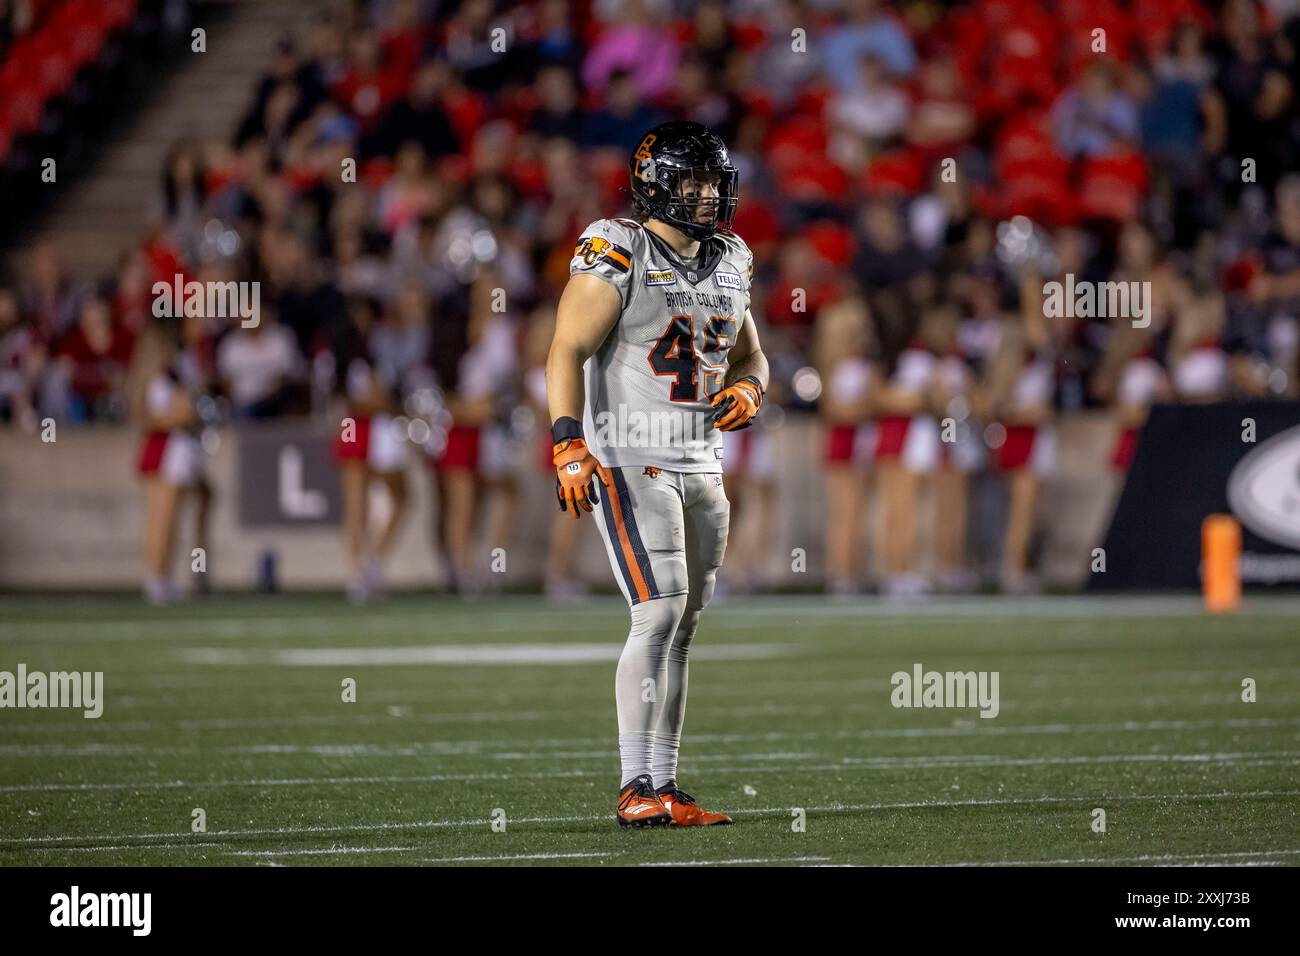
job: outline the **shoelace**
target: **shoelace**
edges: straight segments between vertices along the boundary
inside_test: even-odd
[[[688,794],[679,790],[675,790],[672,795],[673,800],[685,804],[693,805],[697,803],[694,798]]]
[[[637,798],[646,796],[649,791],[645,784],[638,784],[628,790],[620,801],[617,809],[621,810],[625,809],[633,803]]]

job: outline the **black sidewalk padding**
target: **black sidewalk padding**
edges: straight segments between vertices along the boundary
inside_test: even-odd
[[[1194,589],[1200,587],[1201,525],[1206,516],[1218,513],[1233,514],[1243,525],[1242,570],[1244,587],[1300,587],[1300,550],[1291,544],[1300,525],[1300,402],[1247,402],[1210,405],[1156,405],[1141,433],[1137,452],[1105,538],[1106,571],[1092,574],[1087,587],[1093,591],[1139,589]],[[1230,503],[1229,485],[1238,481],[1235,510]],[[1247,467],[1254,471],[1257,479],[1242,486]],[[1254,424],[1254,442],[1250,441],[1250,419]]]

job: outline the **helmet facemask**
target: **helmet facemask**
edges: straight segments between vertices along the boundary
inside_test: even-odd
[[[738,201],[738,175],[735,169],[701,167],[678,169],[660,167],[659,181],[666,187],[669,198],[656,215],[681,231],[690,238],[701,241],[710,237],[720,228],[730,230]]]

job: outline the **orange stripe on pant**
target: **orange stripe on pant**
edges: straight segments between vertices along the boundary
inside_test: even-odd
[[[615,484],[612,480],[605,490],[610,496],[611,511],[620,545],[639,600],[643,602],[649,600],[649,591],[632,548],[622,513],[621,501]]]

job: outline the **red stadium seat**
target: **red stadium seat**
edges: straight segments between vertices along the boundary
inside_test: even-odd
[[[772,117],[776,112],[776,104],[774,98],[769,91],[758,89],[745,90],[741,95],[744,106],[745,115],[756,116],[766,119]]]
[[[904,149],[880,155],[871,162],[866,175],[866,186],[870,192],[895,192],[910,196],[918,193],[923,187],[926,177],[926,169],[917,155]]]
[[[33,76],[45,99],[64,94],[71,84],[76,72],[76,67],[70,54],[54,44],[44,43],[37,53],[33,66]]]
[[[469,151],[478,130],[487,119],[488,111],[481,98],[470,91],[462,89],[449,94],[442,104],[465,152]]]
[[[820,118],[803,115],[798,115],[779,125],[769,133],[764,149],[775,170],[782,171],[816,161],[825,156],[827,141],[826,132]]]
[[[752,248],[780,240],[782,232],[779,220],[773,209],[759,197],[747,192],[743,180],[741,186],[742,201],[737,210],[733,224],[734,231],[743,237]]]
[[[1168,49],[1176,27],[1183,21],[1193,22],[1207,33],[1213,31],[1215,24],[1213,18],[1198,0],[1133,0],[1133,17],[1135,22],[1141,24],[1141,29],[1135,31],[1135,39],[1143,45],[1149,56],[1159,55]]]
[[[739,48],[748,52],[762,48],[767,39],[765,28],[760,21],[752,20],[741,20],[732,23],[735,39]]]
[[[1092,158],[1086,161],[1083,168],[1080,201],[1086,215],[1097,218],[1126,221],[1136,216],[1149,179],[1145,160],[1140,153],[1132,152]]]
[[[832,90],[827,86],[821,84],[806,87],[799,92],[793,107],[793,113],[816,117],[823,116],[828,102],[832,94]]]
[[[114,28],[119,28],[129,23],[134,16],[136,8],[136,0],[96,0],[96,4],[101,9],[103,17],[108,24]]]
[[[803,234],[817,254],[833,266],[844,266],[850,262],[855,252],[855,244],[852,232],[843,225],[829,221],[817,221],[806,227]]]
[[[537,156],[531,154],[522,156],[517,154],[507,166],[507,174],[523,196],[544,197],[547,193],[547,189],[544,165]]]
[[[841,168],[823,156],[819,156],[793,166],[786,171],[782,180],[784,196],[796,202],[810,202],[841,201],[847,198],[849,189],[848,177]]]
[[[364,162],[360,171],[359,179],[367,185],[373,188],[381,186],[389,180],[394,172],[394,164],[392,159],[388,157],[375,157]]]
[[[1047,151],[1041,151],[1012,158],[1001,159],[996,163],[995,172],[998,180],[1009,184],[1027,181],[1047,182],[1056,185],[1065,186],[1069,184],[1071,168],[1069,160],[1049,148]]]
[[[0,116],[5,117],[0,122],[4,122],[15,136],[28,134],[36,130],[39,125],[45,100],[38,85],[30,81],[20,87],[9,90],[4,102],[0,106]]]

